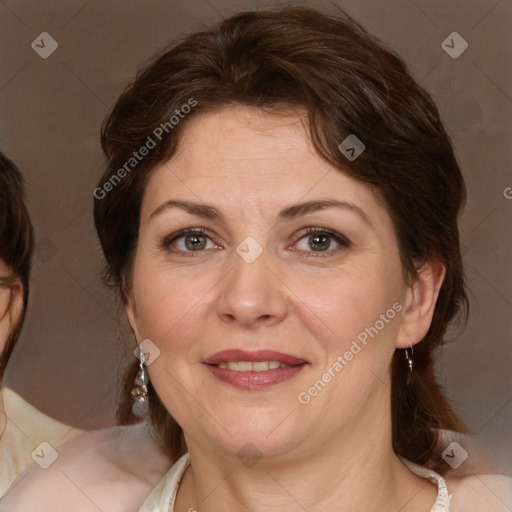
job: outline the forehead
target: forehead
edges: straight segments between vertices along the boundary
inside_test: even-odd
[[[307,170],[311,173],[318,173],[327,171],[327,164],[315,154],[309,138],[305,114],[298,111],[283,111],[272,113],[253,108],[238,106],[201,114],[187,122],[176,154],[170,162],[170,166],[180,170],[180,176],[215,178],[226,176],[247,180],[256,180],[263,175],[268,178]],[[297,165],[305,159],[308,165]]]
[[[149,208],[168,200],[169,196],[197,201],[212,202],[212,197],[222,204],[233,203],[234,198],[243,199],[245,205],[260,205],[281,207],[289,203],[323,197],[334,197],[340,200],[355,201],[363,208],[373,211],[374,216],[386,215],[373,192],[365,185],[341,170],[334,167],[318,155],[310,139],[305,112],[291,110],[272,113],[249,107],[234,107],[200,114],[187,121],[177,152],[169,161],[154,169],[145,191],[142,214],[147,216]]]

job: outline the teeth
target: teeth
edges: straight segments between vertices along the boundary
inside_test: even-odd
[[[229,369],[235,371],[245,372],[249,371],[260,372],[266,371],[270,369],[285,368],[289,368],[293,366],[277,361],[261,361],[255,362],[239,361],[237,362],[231,361],[229,362],[222,362],[217,365],[220,368],[225,369]]]

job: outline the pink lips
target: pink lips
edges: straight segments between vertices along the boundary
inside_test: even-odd
[[[248,390],[260,390],[290,379],[300,372],[307,365],[306,361],[290,355],[268,350],[262,350],[254,352],[249,352],[241,350],[224,350],[213,355],[206,359],[203,363],[210,372],[218,379],[226,383],[239,389]],[[238,361],[246,361],[250,362],[265,361],[271,360],[280,362],[292,366],[290,367],[271,369],[261,372],[257,372],[251,371],[241,372],[215,366],[221,362]]]
[[[306,361],[290,355],[268,350],[262,350],[251,352],[235,349],[219,351],[202,362],[206,364],[215,365],[222,362],[237,361],[243,361],[254,362],[272,360],[281,362],[290,365],[299,365],[307,362]]]

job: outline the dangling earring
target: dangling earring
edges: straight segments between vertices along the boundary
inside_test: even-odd
[[[409,368],[409,372],[412,372],[413,370],[413,361],[412,357],[414,352],[413,350],[413,346],[411,344],[410,348],[411,352],[410,356],[407,347],[405,350],[405,355]]]
[[[408,374],[407,375],[407,384],[409,384],[411,377],[413,369],[413,354],[414,352],[412,344],[410,347],[410,355],[407,347],[405,350],[405,356],[408,364],[409,370]]]
[[[131,390],[131,396],[134,402],[131,409],[133,414],[138,417],[142,417],[148,412],[148,390],[147,386],[148,382],[148,378],[145,367],[146,357],[142,347],[139,345],[139,367],[134,382],[134,386]]]

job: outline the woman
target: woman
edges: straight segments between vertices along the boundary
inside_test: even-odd
[[[173,465],[141,506],[143,512],[240,510],[455,511],[509,510],[512,504],[509,478],[478,475],[459,480],[441,477],[447,468],[440,429],[466,431],[433,376],[433,353],[450,325],[465,314],[466,302],[457,220],[466,195],[463,179],[432,99],[410,76],[403,63],[347,16],[328,17],[308,8],[242,13],[211,29],[192,34],[148,64],[119,99],[103,127],[102,142],[109,166],[94,194],[96,226],[107,264],[107,279],[121,295],[141,358],[126,379],[126,399],[119,410],[123,421],[133,421],[131,407],[139,414],[148,402],[150,420]],[[27,510],[35,500],[12,494],[6,510]],[[43,485],[28,477],[17,486],[41,500]],[[40,510],[64,510],[72,501],[49,499]],[[97,484],[105,493],[117,483],[111,480]],[[110,499],[108,510],[138,510],[120,507]]]
[[[19,336],[23,322],[28,300],[31,259],[33,247],[33,230],[24,201],[23,180],[19,171],[12,161],[0,153],[0,384],[3,380],[7,363]],[[3,388],[0,394],[0,496],[4,493],[16,476],[28,465],[36,460],[43,466],[49,463],[54,454],[54,446],[75,436],[80,431],[51,419],[26,402],[10,389]]]

